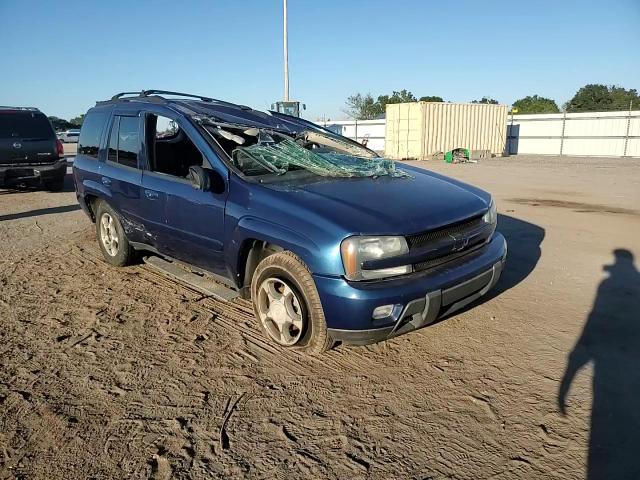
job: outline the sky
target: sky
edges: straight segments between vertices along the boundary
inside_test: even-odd
[[[417,96],[436,95],[453,102],[467,102],[487,95],[509,105],[523,96],[537,94],[555,99],[559,106],[572,97],[579,87],[589,83],[613,84],[640,90],[640,0],[567,1],[415,0],[288,0],[290,97],[307,105],[303,116],[312,120],[345,118],[345,99],[353,93],[389,94],[394,90],[408,89]],[[35,106],[47,114],[69,119],[84,112],[97,102],[118,92],[153,88],[195,93],[244,104],[264,111],[283,96],[282,0],[107,0],[58,1],[0,0],[0,47],[2,51],[0,73],[0,105]]]

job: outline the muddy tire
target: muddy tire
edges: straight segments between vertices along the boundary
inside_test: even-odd
[[[255,315],[261,330],[267,339],[283,347],[298,349],[313,355],[319,354],[331,348],[334,340],[329,336],[321,303],[314,281],[306,265],[292,252],[284,251],[269,256],[260,262],[253,276],[251,284],[251,295]]]
[[[135,255],[135,251],[128,242],[123,228],[117,215],[107,203],[98,199],[94,205],[94,210],[96,213],[96,231],[98,243],[105,259],[110,264],[116,266],[125,266],[133,263]]]

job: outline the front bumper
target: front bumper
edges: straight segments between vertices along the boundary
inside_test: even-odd
[[[8,186],[26,184],[26,185],[41,184],[61,178],[66,175],[67,167],[67,163],[66,159],[62,158],[51,164],[24,164],[0,166],[0,185]]]
[[[370,344],[397,336],[423,327],[462,308],[488,292],[497,282],[503,270],[507,252],[506,241],[501,234],[495,233],[491,241],[477,253],[431,272],[422,272],[403,278],[368,283],[348,282],[343,279],[315,276],[316,283],[322,303],[330,335],[336,340],[354,344]],[[397,313],[386,319],[372,320],[372,314],[375,307],[392,304],[401,306]]]

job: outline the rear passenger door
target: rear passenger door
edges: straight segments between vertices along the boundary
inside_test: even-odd
[[[139,242],[143,240],[143,231],[140,210],[142,172],[139,166],[139,158],[142,144],[140,131],[141,127],[140,116],[115,114],[112,118],[107,143],[107,153],[106,158],[100,169],[100,181],[108,195],[110,205],[121,215],[124,229],[130,241]]]

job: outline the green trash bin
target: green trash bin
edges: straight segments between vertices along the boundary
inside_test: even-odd
[[[465,148],[457,148],[446,152],[444,158],[446,163],[454,163],[454,158],[464,157],[468,161],[470,158],[470,150]]]

